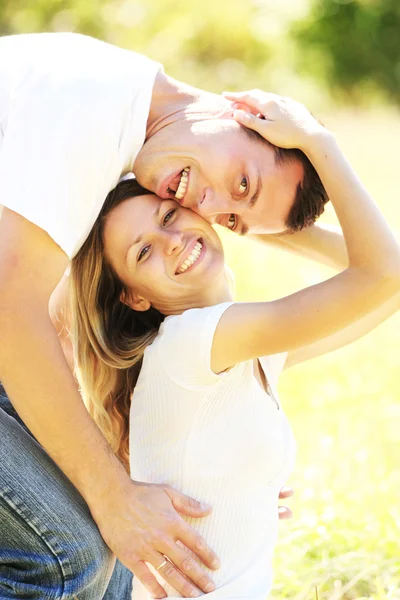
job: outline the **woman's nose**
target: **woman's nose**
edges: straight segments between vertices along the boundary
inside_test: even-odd
[[[184,244],[183,237],[183,233],[178,231],[173,231],[171,229],[162,232],[163,238],[164,252],[168,255],[172,255],[178,253],[182,250]]]

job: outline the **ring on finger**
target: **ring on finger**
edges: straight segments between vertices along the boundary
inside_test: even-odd
[[[157,571],[161,570],[167,563],[168,562],[167,559],[163,559],[165,560],[157,567],[156,568]]]

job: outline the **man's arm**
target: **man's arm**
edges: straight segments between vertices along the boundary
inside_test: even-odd
[[[132,482],[84,407],[75,382],[66,362],[55,330],[49,316],[49,299],[67,265],[67,257],[48,234],[16,213],[5,208],[0,221],[0,377],[18,413],[41,444],[83,495],[106,543],[122,562],[136,574],[153,596],[162,597],[165,593],[144,563],[148,562],[156,567],[163,563],[164,555],[172,559],[162,571],[162,576],[185,596],[198,595],[197,587],[207,592],[210,580],[186,551],[176,544],[177,538],[188,548],[194,551],[207,566],[215,568],[215,556],[202,539],[176,513],[199,517],[209,513],[198,504],[166,486],[151,486]],[[174,567],[172,563],[185,573],[186,577]]]
[[[74,364],[73,347],[71,335],[71,318],[69,306],[68,288],[69,284],[69,279],[68,275],[64,273],[63,277],[53,292],[50,299],[49,306],[49,313],[53,326],[57,332],[58,338],[62,348],[64,356],[71,372],[74,373]]]

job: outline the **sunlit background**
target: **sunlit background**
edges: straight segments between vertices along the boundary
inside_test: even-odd
[[[400,0],[95,0],[2,0],[0,7],[0,34],[40,31],[78,31],[142,52],[163,63],[168,73],[191,84],[217,92],[257,87],[296,97],[303,102],[335,132],[345,152],[395,228],[400,233],[400,115]],[[400,599],[400,458],[399,345],[400,319],[398,315],[362,340],[347,348],[294,369],[282,375],[281,394],[298,440],[298,466],[291,483],[296,489],[293,521],[281,524],[281,536],[276,558],[276,578],[273,598],[297,600],[315,599],[317,586],[320,600],[359,599]],[[334,272],[308,261],[285,255],[225,234],[228,261],[236,273],[238,298],[243,300],[275,298],[330,276]],[[336,220],[331,209],[323,218],[334,224]]]

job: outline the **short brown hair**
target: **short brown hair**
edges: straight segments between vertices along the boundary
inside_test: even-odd
[[[323,214],[325,206],[329,199],[325,189],[317,172],[307,157],[301,150],[295,149],[285,149],[275,146],[266,140],[257,132],[243,126],[242,129],[246,132],[247,136],[253,140],[270,146],[274,151],[276,164],[282,165],[288,162],[298,161],[302,164],[304,172],[303,178],[297,187],[293,205],[290,211],[285,224],[288,231],[294,232],[299,231],[312,224]]]

